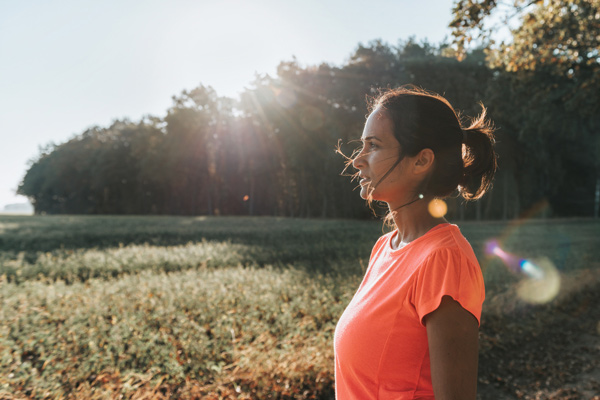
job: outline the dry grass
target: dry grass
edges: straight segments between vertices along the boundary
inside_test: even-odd
[[[337,320],[358,286],[369,250],[382,229],[379,222],[229,218],[221,219],[113,217],[0,217],[0,361],[0,398],[28,399],[205,398],[276,399],[333,398],[333,360],[332,337]],[[483,263],[489,294],[484,311],[496,320],[540,310],[519,300],[514,288],[520,277],[510,274],[499,261],[482,257],[482,247],[489,237],[501,238],[506,249],[524,257],[547,256],[563,276],[562,292],[554,303],[563,304],[585,284],[596,282],[599,256],[597,242],[600,224],[593,221],[560,221],[553,223],[532,221],[512,227],[501,223],[461,225]],[[493,354],[498,337],[483,324],[482,352]]]

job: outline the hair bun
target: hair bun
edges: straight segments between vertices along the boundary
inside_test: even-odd
[[[468,200],[475,200],[480,198],[491,188],[493,177],[497,168],[497,157],[494,149],[495,141],[493,124],[487,118],[487,111],[482,104],[482,112],[478,117],[474,118],[468,128],[462,128],[463,134],[463,176],[460,183],[459,191],[462,197]]]

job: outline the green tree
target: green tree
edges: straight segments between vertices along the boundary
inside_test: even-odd
[[[573,0],[515,1],[512,6],[493,0],[463,0],[454,2],[454,20],[450,23],[459,55],[463,54],[469,42],[476,38],[487,44],[488,64],[499,71],[493,87],[496,91],[492,96],[502,113],[502,122],[511,127],[530,161],[525,170],[536,170],[540,182],[533,185],[530,178],[521,185],[522,190],[529,187],[542,196],[549,198],[556,213],[582,213],[588,215],[594,211],[598,215],[599,199],[593,207],[594,188],[600,189],[600,157],[598,139],[600,124],[600,100],[597,89],[600,83],[600,0]],[[512,27],[509,39],[496,44],[494,36],[500,24]],[[576,194],[577,201],[566,205],[564,193]],[[532,202],[535,196],[525,195],[525,200]]]

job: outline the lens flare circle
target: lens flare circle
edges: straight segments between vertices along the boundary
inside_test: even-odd
[[[528,303],[537,304],[542,304],[547,303],[554,299],[559,293],[561,282],[560,274],[552,262],[547,257],[534,260],[524,260],[521,264],[522,271],[529,277],[519,282],[517,288],[517,293],[520,298]]]
[[[436,218],[440,218],[446,215],[448,209],[447,205],[443,200],[439,199],[434,199],[429,202],[428,207],[429,214]]]
[[[515,255],[505,251],[501,248],[497,239],[493,239],[485,243],[485,253],[489,256],[496,256],[502,260],[504,265],[511,271],[517,274],[521,274],[525,276],[517,285],[517,296],[528,303],[537,304],[541,304],[549,302],[557,296],[560,290],[561,282],[561,278],[557,269],[550,259],[546,257],[537,259],[530,259],[520,258]]]
[[[283,88],[275,91],[275,97],[278,103],[283,107],[287,109],[291,108],[295,105],[297,101],[297,97],[295,91],[287,88]]]

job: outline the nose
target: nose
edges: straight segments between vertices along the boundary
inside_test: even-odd
[[[353,159],[352,164],[354,168],[359,170],[365,166],[364,153],[364,148],[356,155],[357,156]]]

